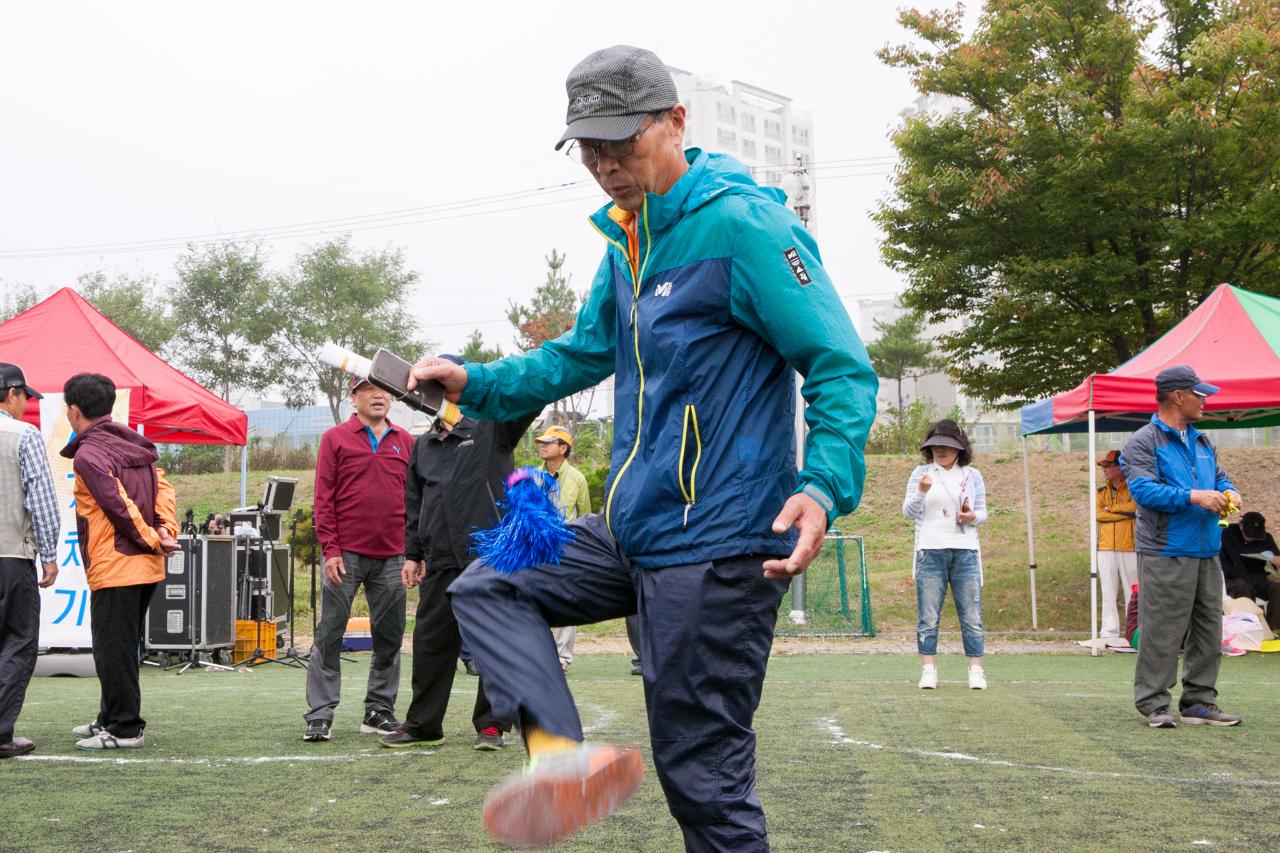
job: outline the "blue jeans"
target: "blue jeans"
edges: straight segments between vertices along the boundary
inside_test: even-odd
[[[947,586],[951,585],[952,595],[961,627],[965,656],[980,657],[984,652],[982,613],[982,589],[977,550],[969,549],[921,549],[916,554],[916,583],[918,608],[917,647],[919,655],[936,655],[939,621]]]

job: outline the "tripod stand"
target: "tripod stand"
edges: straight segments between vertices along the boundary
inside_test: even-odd
[[[274,618],[274,593],[271,588],[270,579],[274,549],[273,543],[269,540],[261,540],[257,541],[257,552],[261,557],[261,578],[252,577],[254,561],[249,550],[251,544],[246,542],[245,584],[250,587],[257,586],[250,594],[259,600],[256,612],[252,600],[249,607],[249,616],[255,622],[256,640],[254,653],[239,665],[246,667],[253,667],[267,663],[275,663],[297,668],[305,668],[304,664],[296,658],[291,659],[266,656],[262,640],[263,624],[268,621],[272,627],[272,639],[274,643],[277,639]]]
[[[281,662],[297,663],[305,668],[309,663],[310,655],[299,651],[296,646],[295,637],[295,567],[294,544],[297,524],[299,520],[299,513],[295,512],[291,518],[289,526],[290,536],[289,570],[287,583],[288,607],[287,613],[289,632],[289,643],[285,654],[280,658]],[[314,573],[313,575],[313,635],[314,633]]]

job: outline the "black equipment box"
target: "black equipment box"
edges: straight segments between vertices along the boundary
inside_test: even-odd
[[[239,592],[237,618],[243,620],[274,621],[282,625],[288,620],[290,556],[290,547],[255,538],[247,539],[236,540],[236,579]]]
[[[156,586],[146,620],[145,645],[147,649],[204,651],[234,647],[235,638],[235,617],[237,606],[235,540],[228,536],[184,536],[178,537],[179,550],[166,559],[165,578]]]

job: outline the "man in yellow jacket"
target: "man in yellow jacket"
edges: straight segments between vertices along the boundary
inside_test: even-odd
[[[1100,637],[1107,639],[1120,637],[1122,625],[1117,607],[1117,592],[1122,592],[1126,611],[1134,584],[1138,583],[1138,570],[1134,534],[1137,506],[1129,491],[1124,474],[1118,463],[1119,451],[1109,451],[1098,464],[1107,482],[1096,491],[1096,508],[1099,527],[1098,546],[1098,566],[1102,595],[1102,624]]]
[[[588,485],[584,475],[567,461],[572,453],[573,437],[564,427],[552,426],[535,438],[545,470],[555,478],[558,484],[557,503],[567,521],[590,514],[591,506]],[[573,660],[576,635],[576,626],[566,626],[553,629],[562,670],[567,672]]]

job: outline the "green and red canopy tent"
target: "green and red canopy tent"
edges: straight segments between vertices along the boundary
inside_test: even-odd
[[[1088,375],[1077,387],[1021,409],[1033,628],[1036,624],[1034,534],[1030,510],[1030,484],[1026,469],[1025,435],[1088,432],[1090,458],[1096,457],[1096,433],[1134,431],[1146,423],[1156,411],[1155,375],[1175,364],[1189,364],[1202,379],[1222,389],[1207,399],[1200,429],[1280,426],[1280,300],[1222,283],[1193,312],[1144,351],[1109,373]],[[1091,631],[1096,640],[1097,532],[1095,504],[1090,500],[1092,606]],[[1090,496],[1097,491],[1097,467],[1090,464]]]

